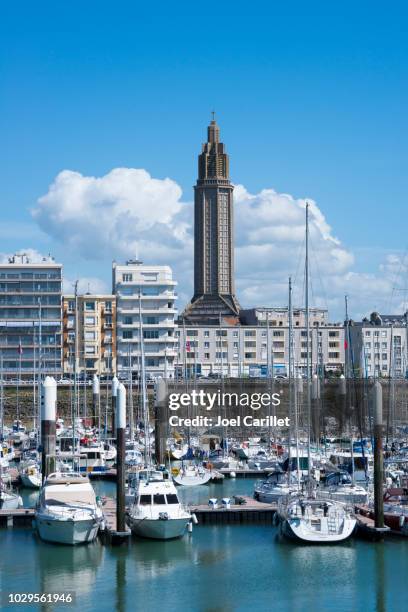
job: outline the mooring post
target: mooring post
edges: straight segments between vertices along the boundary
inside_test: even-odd
[[[99,380],[98,376],[94,373],[92,386],[93,398],[93,411],[92,422],[94,427],[98,422],[98,428],[100,431],[100,404],[99,400],[100,388]]]
[[[114,438],[115,434],[115,419],[117,400],[117,395],[119,383],[119,381],[115,374],[112,379],[111,392],[112,390],[112,422],[111,420],[112,426],[112,435]]]
[[[167,385],[166,380],[160,377],[157,380],[155,384],[155,403],[154,408],[155,430],[155,455],[156,461],[159,465],[165,463],[166,443],[166,437],[164,429],[165,421],[164,422],[167,391]]]
[[[126,528],[125,521],[125,443],[126,421],[126,390],[123,384],[119,384],[117,391],[116,433],[117,449],[117,484],[116,488],[117,508],[117,532],[125,532]]]
[[[42,385],[41,421],[42,477],[42,482],[44,482],[47,476],[51,473],[55,471],[56,441],[56,411],[57,385],[54,377],[46,377]]]
[[[375,523],[376,528],[384,528],[384,513],[383,490],[383,445],[382,441],[383,433],[383,421],[382,398],[382,387],[379,381],[375,381],[373,388],[373,402],[374,424],[374,501]]]

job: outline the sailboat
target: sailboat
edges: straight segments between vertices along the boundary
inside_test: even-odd
[[[152,462],[152,452],[150,442],[150,435],[144,437],[145,443],[144,452],[146,468],[136,473],[132,500],[126,516],[126,521],[133,534],[146,538],[165,540],[181,537],[185,532],[188,524],[192,519],[191,513],[180,504],[175,486],[171,480],[165,480],[163,471],[155,469]],[[145,361],[142,318],[141,311],[141,297],[139,293],[139,325],[141,377],[141,389],[142,411],[144,426],[148,432],[149,426],[149,414],[146,387]]]
[[[307,357],[306,361],[307,375],[307,416],[308,438],[307,442],[308,454],[308,475],[306,483],[306,492],[279,499],[277,515],[280,521],[281,534],[287,537],[310,543],[333,543],[343,541],[353,533],[356,523],[356,519],[353,510],[344,504],[334,500],[321,500],[316,498],[315,484],[311,476],[311,385],[309,315],[309,262],[308,258],[309,220],[309,204],[306,202],[306,247],[305,270],[306,329],[307,341],[306,351]]]
[[[178,472],[173,474],[172,476],[175,483],[180,486],[193,486],[202,485],[207,483],[212,479],[212,474],[210,470],[204,468],[202,465],[189,464],[187,465],[182,465]]]

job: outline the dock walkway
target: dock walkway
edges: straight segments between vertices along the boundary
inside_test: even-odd
[[[234,496],[235,503],[231,503],[229,506],[223,506],[220,502],[216,508],[212,507],[207,504],[194,505],[190,505],[190,511],[196,515],[199,524],[240,523],[272,523],[275,514],[277,510],[277,504],[260,502],[249,496]]]

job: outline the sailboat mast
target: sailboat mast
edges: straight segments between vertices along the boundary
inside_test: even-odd
[[[75,441],[76,419],[75,419],[77,407],[78,397],[78,380],[77,376],[78,360],[78,292],[78,281],[76,281],[74,287],[74,306],[75,310],[74,319],[75,330],[74,343],[74,398],[72,408],[71,418],[72,426],[72,441],[73,463],[73,470],[75,466]]]
[[[311,461],[310,442],[311,430],[310,426],[311,422],[311,391],[310,387],[311,383],[310,362],[310,324],[309,301],[309,204],[307,201],[306,206],[306,214],[305,257],[305,298],[306,320],[306,331],[307,339],[306,346],[307,354],[306,358],[307,378],[307,441],[308,463],[308,473],[309,479],[311,474]]]
[[[292,284],[291,277],[289,277],[288,290],[288,306],[289,328],[289,343],[288,366],[289,397],[289,418],[290,426],[288,432],[288,457],[289,461],[288,478],[290,483],[291,465],[291,437],[292,429],[291,425],[292,421],[293,403],[293,353],[292,336],[293,332],[292,325]]]
[[[349,381],[349,385],[347,385],[347,380],[350,379],[350,333],[349,328],[348,305],[348,297],[349,296],[345,295],[345,338],[346,341],[345,346],[346,346],[345,353],[345,367],[346,399],[347,413],[349,413],[349,403],[349,396],[347,392],[350,388],[351,380]],[[355,485],[355,472],[354,455],[353,432],[353,428],[351,419],[351,415],[350,418],[349,424],[350,430],[350,450],[351,472],[352,484]],[[354,368],[353,370],[353,378],[354,376]]]
[[[145,436],[145,457],[146,467],[151,467],[150,439],[150,430],[146,391],[146,384],[145,361],[144,348],[143,327],[141,301],[141,291],[139,291],[139,331],[140,353],[141,379],[141,388],[142,408]]]

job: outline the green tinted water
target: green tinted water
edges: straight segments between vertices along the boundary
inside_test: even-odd
[[[241,525],[201,526],[194,526],[193,534],[176,541],[156,542],[133,539],[129,547],[120,548],[102,547],[99,542],[85,547],[64,547],[41,542],[31,529],[0,530],[0,585],[3,593],[16,592],[40,592],[75,591],[76,597],[75,605],[2,607],[5,609],[90,610],[208,611],[263,610],[290,611],[316,610],[349,612],[358,610],[383,612],[407,610],[408,541],[396,540],[375,544],[353,539],[343,545],[331,546],[315,546],[299,545],[280,539],[274,527],[263,525]],[[184,501],[205,502],[210,498],[253,492],[253,480],[237,479],[236,481],[226,480],[223,485],[213,485],[181,490]],[[114,494],[114,486],[110,483],[95,483],[98,493]]]

